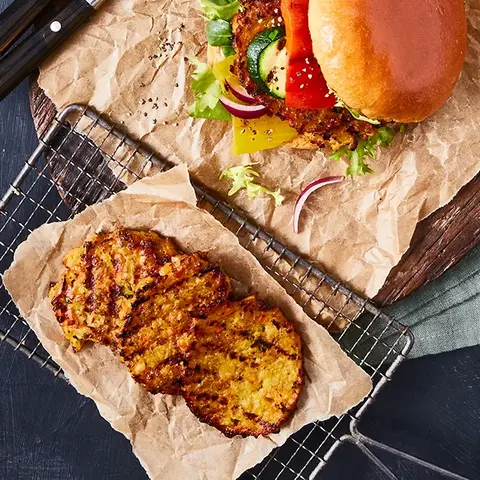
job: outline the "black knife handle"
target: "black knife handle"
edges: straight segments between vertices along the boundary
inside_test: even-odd
[[[85,0],[71,0],[64,9],[57,13],[51,21],[33,34],[0,59],[0,101],[6,96],[22,81],[66,39],[90,16],[94,10],[93,6]]]
[[[0,15],[0,56],[3,55],[13,42],[21,36],[32,24],[37,17],[52,0],[16,0],[6,8]]]

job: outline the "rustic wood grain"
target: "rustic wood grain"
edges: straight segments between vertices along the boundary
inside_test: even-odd
[[[404,297],[438,277],[448,269],[457,263],[473,248],[480,242],[480,174],[475,179],[465,186],[449,204],[438,210],[418,224],[409,249],[400,262],[390,273],[383,287],[374,300],[381,305],[388,305]],[[32,81],[30,92],[31,109],[35,125],[39,135],[43,134],[56,113],[55,107],[38,86],[36,82]]]
[[[418,224],[409,249],[403,257],[401,261],[390,273],[383,287],[375,299],[380,304],[389,304],[407,295],[436,278],[458,262],[480,242],[480,173],[470,183],[463,187],[454,199],[447,205],[431,214],[428,218]]]
[[[30,107],[36,130],[40,139],[42,138],[55,116],[57,111],[54,105],[44,92],[38,85],[37,80],[37,75],[31,77],[30,82],[30,90],[29,94],[30,98]]]

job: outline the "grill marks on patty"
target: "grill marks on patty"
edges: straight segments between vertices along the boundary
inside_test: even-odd
[[[301,392],[304,378],[301,340],[293,326],[283,315],[279,309],[269,309],[253,295],[238,302],[229,302],[222,305],[204,319],[194,318],[186,354],[187,362],[183,391],[183,395],[191,411],[202,421],[215,427],[227,435],[258,436],[278,432],[282,422],[286,420],[294,410]]]
[[[376,133],[376,128],[368,123],[355,120],[347,110],[343,108],[312,110],[303,110],[286,107],[285,102],[264,93],[249,76],[247,62],[247,48],[256,35],[267,29],[278,25],[278,18],[281,14],[281,0],[248,0],[243,2],[243,10],[234,17],[232,24],[234,39],[233,43],[237,54],[232,70],[249,93],[259,98],[262,103],[266,106],[271,114],[285,120],[309,141],[321,147],[329,146],[335,150],[344,145],[355,148],[359,138],[366,138]]]
[[[272,309],[253,296],[240,301],[230,301],[231,281],[218,266],[211,263],[203,253],[179,254],[171,241],[151,232],[120,230],[114,233],[97,235],[81,247],[71,250],[64,258],[65,270],[60,281],[51,287],[50,295],[52,306],[67,338],[78,352],[87,340],[108,345],[127,367],[134,379],[152,393],[182,394],[190,409],[202,421],[214,426],[228,436],[267,435],[278,430],[295,409],[303,384],[303,365],[301,341],[293,326],[278,309]]]
[[[190,331],[192,316],[203,316],[208,314],[218,305],[228,299],[231,291],[230,281],[217,266],[211,265],[203,254],[191,254],[172,258],[170,271],[159,278],[153,287],[147,289],[139,295],[119,337],[119,355],[128,367],[134,379],[143,385],[150,393],[160,393],[179,394],[184,371],[184,346]]]
[[[57,319],[64,330],[65,335],[77,352],[87,340],[112,346],[136,292],[146,285],[153,282],[162,266],[177,252],[171,240],[163,238],[154,232],[130,230],[118,230],[110,234],[100,234],[80,247],[69,252],[64,259],[66,269],[60,282],[51,288],[50,297]]]

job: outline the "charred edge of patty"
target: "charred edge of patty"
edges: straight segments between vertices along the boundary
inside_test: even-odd
[[[267,435],[280,432],[280,426],[283,422],[283,420],[278,422],[275,424],[269,424],[268,422],[258,423],[264,427],[262,430],[253,432],[247,428],[235,429],[222,425],[211,418],[209,418],[202,412],[200,408],[196,407],[194,398],[193,400],[182,392],[183,397],[185,400],[186,404],[190,410],[197,418],[201,422],[215,428],[223,433],[226,437],[231,438],[238,436],[245,438],[252,436],[257,439],[260,436],[267,436]]]
[[[82,259],[84,263],[85,269],[85,288],[90,292],[86,300],[86,307],[87,311],[91,312],[95,310],[94,279],[93,271],[94,265],[94,257],[96,242],[86,242],[84,248],[84,252],[82,255]]]
[[[53,290],[57,285],[62,284],[58,292],[55,296],[51,298],[50,302],[55,313],[57,321],[61,324],[67,321],[65,317],[67,309],[67,304],[65,301],[67,284],[66,279],[64,274],[59,283],[51,283],[49,291]]]
[[[272,434],[279,433],[282,425],[293,415],[297,408],[300,397],[302,393],[305,379],[303,361],[298,371],[298,380],[293,384],[292,388],[298,391],[293,401],[289,407],[282,410],[283,416],[279,421],[273,424],[265,421],[259,420],[258,424],[264,427],[259,430],[254,432],[247,428],[240,428],[240,429],[228,427],[220,424],[203,412],[197,405],[196,399],[200,396],[204,396],[205,394],[200,395],[190,394],[182,387],[180,393],[183,397],[189,409],[201,422],[213,427],[220,431],[229,438],[240,436],[244,438],[251,436],[255,438]],[[189,376],[187,365],[185,375],[183,380],[183,384],[187,383]],[[246,412],[241,414],[247,417]]]
[[[147,367],[142,374],[131,374],[135,382],[143,386],[149,393],[155,394],[162,393],[160,394],[180,395],[183,384],[185,365],[185,357],[181,354],[177,354],[169,357],[153,367]],[[151,380],[158,380],[159,375],[163,367],[173,367],[178,369],[181,376],[166,380],[157,386],[150,386],[148,382]]]
[[[164,385],[165,386],[154,388],[150,388],[143,382],[137,379],[135,375],[131,375],[135,382],[142,386],[145,390],[153,395],[162,394],[166,394],[176,396],[180,396],[181,394],[182,385],[181,378],[176,379],[172,382]]]

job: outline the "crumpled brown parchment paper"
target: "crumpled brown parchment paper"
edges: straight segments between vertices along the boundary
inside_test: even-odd
[[[45,225],[35,231],[18,247],[13,264],[4,275],[3,281],[22,314],[52,357],[62,368],[74,387],[81,393],[93,399],[103,417],[117,430],[130,439],[134,452],[152,479],[161,480],[197,479],[220,480],[237,478],[242,472],[258,463],[275,447],[282,444],[293,433],[308,423],[341,414],[362,400],[370,391],[371,381],[364,371],[345,355],[324,328],[308,318],[294,301],[263,269],[254,257],[239,244],[237,238],[206,212],[195,207],[196,198],[185,166],[178,166],[166,173],[144,179],[103,203],[90,207],[70,221]],[[95,232],[113,230],[119,227],[153,229],[163,235],[173,237],[184,251],[206,251],[211,260],[220,264],[224,271],[236,281],[271,304],[280,307],[288,318],[294,322],[303,339],[306,380],[296,412],[277,434],[264,438],[228,438],[215,429],[198,421],[189,410],[182,398],[162,394],[151,395],[133,381],[125,366],[118,361],[107,347],[91,344],[76,355],[66,340],[51,308],[48,293],[50,283],[60,279],[63,255],[72,248],[80,245]]]
[[[309,200],[301,219],[301,235],[294,235],[291,221],[295,199],[302,187],[321,176],[344,174],[346,164],[330,161],[320,152],[279,149],[240,158],[232,156],[230,124],[226,122],[195,120],[188,117],[187,107],[193,100],[190,84],[191,67],[186,57],[191,55],[206,56],[205,24],[196,0],[110,0],[63,48],[42,66],[39,83],[58,108],[74,102],[89,104],[118,123],[122,123],[127,131],[176,163],[185,163],[196,178],[225,195],[229,187],[227,181],[219,181],[219,174],[225,168],[242,163],[255,162],[263,184],[273,189],[280,187],[288,199],[281,208],[275,208],[270,198],[261,198],[251,201],[242,193],[231,200],[276,237],[368,296],[374,296],[383,284],[389,272],[408,248],[417,222],[450,201],[460,188],[474,177],[480,166],[480,0],[468,0],[469,50],[462,77],[452,97],[440,111],[405,135],[399,135],[390,149],[383,149],[372,164],[376,172],[318,192]]]

